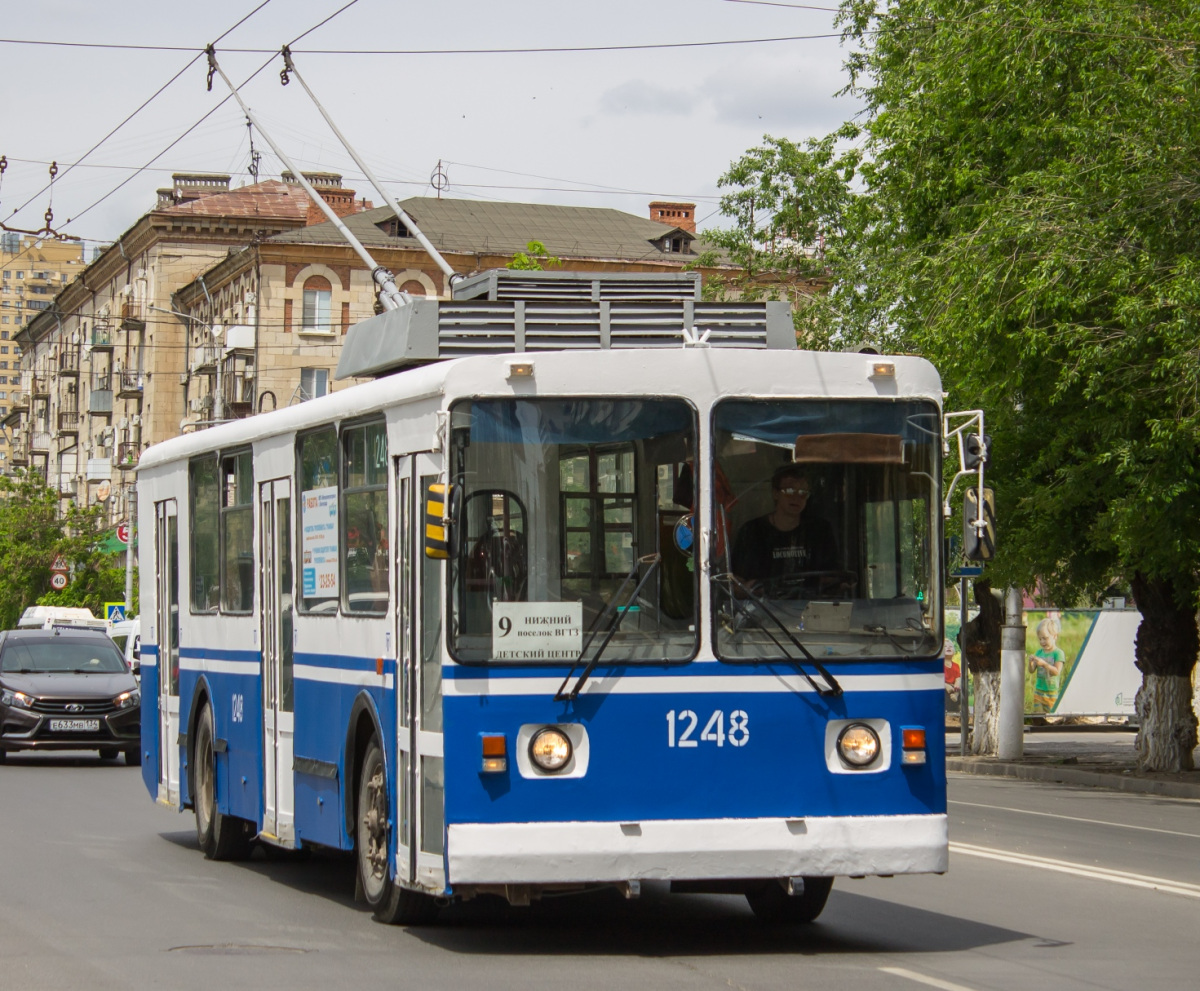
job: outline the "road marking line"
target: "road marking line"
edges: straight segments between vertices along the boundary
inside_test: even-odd
[[[1200,885],[1184,882],[1041,857],[953,842],[949,844],[951,852],[976,857],[1100,880],[1200,899]]]
[[[905,978],[912,981],[947,991],[975,991],[967,986],[939,979],[903,968],[893,967],[880,967],[879,971]]]
[[[1035,816],[1047,817],[1091,824],[1096,824],[1114,827],[1196,839],[1200,839],[1200,834],[1135,825],[1081,817],[979,803],[950,800],[947,804],[1011,812]]]

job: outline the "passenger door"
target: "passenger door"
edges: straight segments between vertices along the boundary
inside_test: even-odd
[[[293,578],[291,480],[284,478],[260,484],[260,539],[263,665],[264,669],[264,811],[263,834],[284,847],[295,846],[293,753],[294,723],[293,640]]]
[[[155,548],[158,643],[158,728],[159,778],[158,799],[177,807],[180,801],[180,748],[178,743],[180,730],[179,670],[180,655],[179,548],[177,501],[171,498],[156,504]]]
[[[398,690],[399,815],[401,826],[398,836],[397,873],[400,878],[434,890],[444,889],[444,795],[442,706],[443,562],[424,556],[424,495],[429,485],[440,481],[442,457],[422,454],[397,460],[397,597]]]

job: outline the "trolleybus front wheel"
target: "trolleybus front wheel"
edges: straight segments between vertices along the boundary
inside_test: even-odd
[[[366,751],[359,780],[355,843],[358,876],[363,896],[372,909],[375,920],[388,924],[418,925],[433,922],[439,908],[431,896],[401,888],[389,875],[390,824],[391,816],[387,781],[382,752],[376,740],[372,739]]]
[[[760,887],[747,891],[746,897],[753,912],[760,921],[768,923],[801,924],[812,922],[818,917],[824,908],[833,883],[833,877],[803,877],[803,892],[789,896],[782,883],[770,880]]]
[[[212,709],[205,703],[197,720],[195,747],[193,752],[194,784],[193,796],[198,843],[207,858],[214,860],[232,860],[243,859],[249,855],[252,841],[249,822],[225,815],[219,809],[215,793],[216,773]]]

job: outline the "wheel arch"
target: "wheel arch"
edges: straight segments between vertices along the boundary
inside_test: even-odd
[[[355,834],[354,821],[356,812],[358,781],[368,743],[373,735],[378,741],[383,755],[384,774],[391,794],[390,770],[387,757],[387,749],[381,721],[373,698],[364,690],[358,694],[353,704],[347,726],[344,764],[344,789],[345,799],[343,803],[346,834],[353,847]]]
[[[186,738],[186,762],[187,802],[181,803],[183,808],[194,807],[194,752],[196,727],[200,712],[205,705],[213,707],[214,734],[216,730],[216,711],[213,699],[213,693],[206,674],[201,673],[194,688],[188,712]]]

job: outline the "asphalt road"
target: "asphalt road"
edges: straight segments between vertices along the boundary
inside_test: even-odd
[[[815,925],[791,929],[762,928],[739,897],[673,896],[650,884],[635,903],[607,893],[546,901],[525,910],[483,900],[447,911],[440,925],[419,930],[380,926],[353,902],[352,868],[346,858],[268,859],[261,852],[245,864],[211,863],[196,850],[192,819],[152,804],[135,768],[99,763],[94,756],[11,755],[0,772],[0,989],[193,989],[468,988],[839,989],[1130,989],[1195,987],[1198,978],[1197,923],[1200,918],[1200,803],[990,778],[951,777],[952,867],[948,876],[837,881],[826,911]]]

